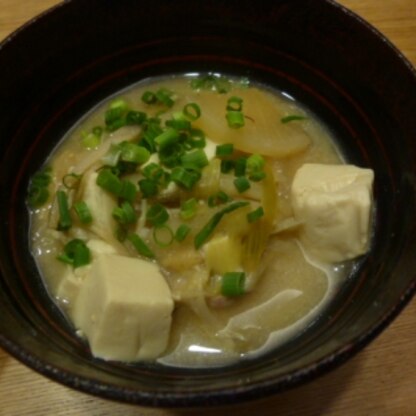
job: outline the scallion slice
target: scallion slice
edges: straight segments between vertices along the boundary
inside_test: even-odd
[[[65,177],[62,178],[62,182],[64,186],[68,189],[75,189],[78,185],[82,177],[83,176],[75,173],[70,173],[63,176]]]
[[[281,118],[281,123],[285,124],[290,122],[293,121],[301,121],[307,119],[307,117],[302,115],[288,115],[288,116]]]
[[[37,208],[43,205],[48,200],[49,196],[49,192],[48,187],[52,179],[50,173],[50,168],[45,168],[34,174],[31,179],[28,191],[28,201],[29,205],[33,208]]]
[[[188,170],[180,166],[173,168],[171,175],[171,180],[180,186],[190,191],[199,180],[201,176],[200,172],[193,170]]]
[[[133,203],[136,197],[137,193],[137,189],[133,182],[132,182],[128,180],[122,180],[121,182],[121,186],[119,192],[117,196],[130,202],[131,203]]]
[[[153,238],[156,244],[160,246],[161,247],[167,247],[171,245],[175,237],[173,231],[168,225],[164,224],[159,226],[158,226],[153,229]]]
[[[234,183],[235,187],[239,193],[242,193],[248,190],[251,186],[249,180],[245,177],[238,177],[234,179]]]
[[[90,264],[91,258],[90,251],[85,242],[80,239],[73,239],[66,244],[64,248],[64,253],[56,257],[61,261],[71,265],[75,268]]]
[[[169,218],[169,214],[165,207],[162,205],[158,203],[150,207],[146,213],[146,220],[153,226],[158,226],[162,225],[167,222]]]
[[[142,96],[141,98],[144,103],[147,104],[153,104],[157,102],[157,100],[156,96],[153,92],[149,91],[145,91]]]
[[[179,133],[176,129],[172,128],[167,128],[164,132],[157,136],[154,140],[159,146],[159,149],[162,151],[167,148],[178,142],[179,137]]]
[[[73,205],[74,209],[77,214],[79,219],[81,223],[86,224],[87,224],[91,223],[93,219],[90,210],[87,205],[85,201],[79,201]]]
[[[127,113],[126,118],[126,123],[129,125],[141,125],[146,121],[147,117],[146,113],[138,111],[134,111],[132,110]]]
[[[183,168],[188,169],[199,170],[201,169],[209,164],[209,163],[208,159],[204,150],[200,149],[196,149],[181,156],[180,161]]]
[[[183,113],[188,119],[192,121],[196,121],[201,115],[201,110],[197,103],[189,103],[185,105],[183,109]]]
[[[168,107],[172,107],[174,103],[173,94],[173,92],[165,88],[160,88],[155,94],[156,97],[158,101]]]
[[[247,157],[242,157],[234,161],[234,166],[235,176],[239,177],[241,176],[245,176],[246,172]]]
[[[132,244],[138,253],[143,256],[149,258],[154,258],[155,256],[151,249],[148,246],[142,239],[139,235],[135,234],[129,234],[127,238]]]
[[[216,156],[220,157],[231,156],[234,150],[234,145],[231,143],[225,143],[227,144],[217,145],[216,148]]]
[[[186,237],[187,237],[191,230],[191,229],[188,225],[184,224],[181,224],[176,231],[175,236],[175,241],[176,239],[179,243],[180,242],[184,241]]]
[[[224,192],[222,191],[220,191],[215,194],[208,197],[208,206],[210,207],[214,207],[224,203],[229,202],[231,198]]]
[[[240,112],[242,111],[243,104],[243,100],[242,98],[235,96],[233,96],[228,99],[226,108],[228,112],[229,111],[233,111]]]
[[[247,219],[249,223],[252,223],[264,216],[264,210],[262,206],[259,207],[253,211],[249,212],[247,215]]]
[[[72,225],[72,220],[70,215],[69,206],[68,202],[67,195],[64,191],[58,190],[56,194],[58,205],[59,215],[58,226],[58,230],[63,230],[61,231],[68,230]]]
[[[97,185],[106,190],[118,196],[120,193],[122,187],[122,183],[120,179],[113,173],[108,169],[103,169],[99,171],[96,181]]]
[[[138,182],[140,190],[144,198],[147,198],[155,196],[158,194],[158,185],[156,181],[155,180],[144,178],[146,179],[143,179]]]
[[[194,198],[190,198],[182,203],[181,206],[179,216],[180,214],[181,219],[186,220],[192,219],[196,214],[197,212],[198,205],[198,201]]]
[[[143,164],[147,162],[150,157],[150,153],[149,150],[142,146],[129,142],[124,142],[120,144],[121,152],[120,159],[124,161],[139,164]]]
[[[112,215],[119,223],[123,225],[132,224],[136,222],[137,220],[137,216],[135,211],[131,203],[127,201],[123,201],[120,207],[115,207],[112,213]]]
[[[226,116],[227,122],[229,127],[232,128],[237,129],[243,127],[245,124],[245,119],[243,113],[240,111],[227,111]]]
[[[221,292],[224,296],[229,297],[242,296],[245,292],[244,286],[245,282],[245,277],[246,277],[244,272],[227,272],[222,277],[221,288]]]

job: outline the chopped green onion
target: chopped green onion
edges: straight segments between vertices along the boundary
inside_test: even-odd
[[[222,275],[221,290],[222,295],[229,297],[241,296],[246,292],[244,287],[245,281],[245,272],[229,272]]]
[[[247,219],[249,223],[252,223],[256,221],[262,217],[263,215],[264,217],[264,210],[261,206],[259,207],[253,211],[249,212],[247,215]]]
[[[124,111],[125,111],[128,109],[128,105],[126,101],[124,99],[118,98],[120,99],[115,99],[115,100],[111,102],[109,108],[112,109],[118,109]]]
[[[82,137],[81,142],[82,146],[86,148],[87,149],[93,149],[99,146],[101,142],[101,138],[97,135],[92,132],[88,133],[82,132],[81,135]]]
[[[241,201],[231,203],[231,204],[214,214],[204,227],[196,235],[194,241],[195,248],[199,249],[211,235],[214,230],[224,215],[242,207],[247,206],[250,202]]]
[[[198,206],[198,201],[194,198],[190,198],[182,203],[181,206],[179,216],[180,214],[181,219],[186,220],[193,218],[196,214]]]
[[[197,149],[193,151],[185,154],[180,158],[180,159],[182,167],[186,169],[200,170],[201,169],[209,164],[205,151],[201,149]]]
[[[159,181],[165,176],[165,172],[162,167],[158,164],[153,162],[148,164],[142,169],[142,171],[143,175],[147,178],[154,181],[158,182]]]
[[[122,186],[122,183],[119,178],[108,169],[102,169],[99,173],[96,180],[96,184],[102,188],[118,196],[120,194]]]
[[[240,176],[244,176],[246,173],[246,169],[247,159],[246,157],[242,157],[234,161],[234,164],[235,176],[239,177]]]
[[[193,148],[203,148],[206,146],[206,142],[205,135],[203,131],[199,129],[191,129],[190,132],[190,137],[188,141],[190,142]]]
[[[63,191],[58,190],[56,194],[58,205],[59,213],[58,230],[67,230],[72,226],[72,222],[70,214],[67,196],[67,194]]]
[[[156,96],[153,92],[149,91],[145,91],[142,96],[141,98],[144,103],[147,104],[153,104],[157,102],[157,100]]]
[[[265,161],[263,157],[262,156],[257,154],[253,154],[247,158],[246,167],[247,174],[250,180],[257,181],[259,181],[263,179],[266,175],[264,171],[263,170],[265,165]]]
[[[33,208],[36,208],[41,206],[48,200],[49,196],[49,192],[47,188],[48,187],[42,187],[34,185],[33,185],[29,188],[28,197],[28,201],[29,205]]]
[[[180,186],[190,191],[193,187],[199,180],[201,176],[200,172],[192,170],[188,170],[182,167],[175,167],[171,173],[171,180]]]
[[[143,256],[149,258],[154,258],[155,256],[154,254],[144,241],[142,239],[139,235],[135,234],[129,234],[127,238],[132,244],[138,253]]]
[[[89,264],[91,259],[90,251],[85,242],[80,239],[73,239],[66,244],[64,248],[64,253],[56,257],[61,261],[71,265],[76,268]]]
[[[126,116],[126,123],[129,125],[141,125],[146,121],[147,117],[146,113],[138,111],[129,111]]]
[[[140,164],[147,162],[150,157],[150,152],[145,147],[129,142],[124,142],[119,145],[121,149],[120,159],[124,161],[129,162]]]
[[[123,225],[132,224],[136,222],[137,220],[137,216],[132,204],[127,201],[124,201],[119,207],[115,207],[113,210],[112,215],[119,223]]]
[[[157,244],[162,247],[167,247],[171,245],[174,239],[174,234],[172,230],[169,226],[165,225],[161,225],[154,228],[153,233],[153,238],[156,243]]]
[[[191,229],[188,225],[184,224],[181,224],[178,228],[175,234],[175,241],[176,239],[179,243],[180,242],[184,241],[186,237],[187,237],[191,230]]]
[[[158,101],[159,102],[167,106],[168,107],[172,107],[174,103],[174,102],[173,98],[172,100],[173,92],[165,88],[162,88],[158,90],[155,95]]]
[[[241,176],[234,179],[234,184],[236,188],[239,193],[242,193],[248,190],[251,186],[249,180],[245,177]]]
[[[171,120],[167,120],[165,123],[166,127],[170,127],[176,130],[189,130],[191,127],[191,123],[187,120],[177,119],[173,119]]]
[[[212,74],[205,75],[201,75],[196,78],[193,78],[190,83],[192,89],[199,89],[215,91],[219,93],[226,93],[230,91],[232,87],[232,85],[229,79],[225,77]]]
[[[81,223],[87,224],[92,222],[93,219],[90,211],[85,201],[80,201],[74,204],[74,209],[78,216]]]
[[[49,192],[48,187],[52,179],[50,173],[50,168],[45,168],[34,174],[31,179],[28,191],[28,202],[31,207],[36,208],[41,206],[48,200],[49,196]]]
[[[101,137],[103,133],[103,128],[100,126],[96,126],[92,129],[92,133],[99,138],[101,138]]]
[[[140,190],[144,198],[148,198],[157,195],[158,191],[158,186],[157,182],[151,179],[150,179],[144,178],[146,179],[143,179],[138,182]]]
[[[221,160],[221,173],[225,173],[225,174],[230,172],[234,169],[235,165],[235,161],[233,160],[225,159],[227,160]]]
[[[146,213],[146,219],[150,224],[154,226],[158,226],[162,225],[167,222],[169,218],[169,214],[165,207],[163,205],[159,204],[155,204],[148,209]]]
[[[228,126],[231,128],[237,129],[242,127],[245,125],[245,121],[243,113],[240,111],[227,111],[226,115],[227,123],[228,121]]]
[[[224,203],[229,202],[231,198],[224,192],[222,191],[220,191],[215,194],[208,197],[208,206],[210,207],[214,207]]]
[[[216,148],[216,156],[221,157],[228,156],[232,155],[232,154],[234,150],[234,145],[231,143],[225,143],[227,144],[217,145]]]
[[[240,112],[242,111],[243,103],[243,99],[239,97],[235,96],[233,96],[228,99],[226,108],[228,112],[229,111],[233,111]]]
[[[162,150],[166,149],[166,148],[171,146],[177,142],[179,138],[179,132],[176,130],[172,128],[167,128],[165,131],[156,137],[155,137],[154,141],[159,145],[159,149]]]
[[[189,120],[194,121],[198,119],[201,115],[201,110],[199,106],[195,103],[189,103],[185,105],[183,109],[183,113]]]
[[[119,192],[117,196],[130,202],[131,203],[133,203],[136,197],[137,193],[137,189],[133,182],[132,182],[128,180],[122,180],[121,182],[121,186]]]
[[[285,124],[290,122],[293,121],[299,121],[307,119],[307,117],[302,115],[291,115],[281,118],[281,123]]]
[[[75,173],[70,173],[65,175],[64,176],[62,180],[63,185],[68,189],[75,189],[79,183],[81,178],[83,176]]]

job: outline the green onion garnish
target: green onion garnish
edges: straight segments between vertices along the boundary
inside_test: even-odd
[[[93,149],[99,146],[101,142],[101,136],[99,136],[92,132],[89,133],[83,132],[81,134],[82,139],[81,140],[81,145],[87,149]]]
[[[201,149],[197,149],[193,151],[192,151],[181,156],[180,161],[183,168],[187,169],[199,170],[201,169],[209,164],[205,151]]]
[[[56,194],[58,205],[59,213],[58,230],[67,230],[72,226],[72,222],[70,214],[68,202],[67,195],[64,191],[59,190]]]
[[[148,209],[146,213],[146,220],[153,226],[158,226],[162,225],[167,222],[169,218],[169,214],[165,207],[163,205],[159,204],[155,204]]]
[[[199,106],[195,103],[189,103],[185,105],[183,109],[183,113],[189,120],[194,121],[198,119],[201,115],[201,110]]]
[[[149,160],[150,156],[150,152],[145,147],[129,142],[124,142],[119,145],[121,150],[120,159],[124,161],[139,164],[143,164]]]
[[[251,186],[249,180],[245,177],[241,176],[234,179],[234,184],[236,188],[239,193],[242,193],[248,190],[250,187]]]
[[[184,224],[181,224],[178,228],[175,234],[175,241],[176,239],[179,243],[180,242],[184,241],[186,237],[187,237],[191,230],[191,229],[188,225]]]
[[[153,104],[157,102],[157,100],[156,96],[153,92],[149,91],[145,91],[142,96],[141,98],[144,103],[147,104]]]
[[[141,125],[146,121],[147,117],[146,113],[138,111],[129,111],[126,116],[126,123],[129,125]]]
[[[216,156],[221,157],[228,156],[232,155],[232,154],[234,150],[234,145],[231,143],[225,143],[227,144],[217,145],[216,148]]]
[[[243,113],[239,111],[227,111],[226,115],[227,123],[228,121],[228,126],[231,128],[237,129],[242,127],[245,125],[245,121]]]
[[[239,177],[240,176],[245,176],[246,172],[247,157],[242,157],[234,161],[234,166],[235,176]]]
[[[80,222],[86,224],[91,223],[93,219],[90,211],[85,201],[80,201],[74,204],[74,209],[79,218]]]
[[[102,169],[98,174],[96,181],[97,185],[106,190],[118,196],[120,193],[122,186],[121,180],[114,174],[108,169]]]
[[[171,146],[177,142],[179,138],[179,132],[176,130],[172,128],[167,128],[165,131],[156,137],[155,136],[154,142],[158,144],[159,145],[159,149],[163,151],[165,149]]]
[[[172,107],[174,103],[174,102],[173,98],[172,100],[173,92],[165,88],[162,88],[158,90],[155,95],[158,101],[159,102],[167,106],[168,107]]]
[[[216,213],[212,217],[202,229],[196,235],[194,241],[195,248],[198,249],[201,247],[210,236],[224,215],[242,207],[247,206],[250,202],[240,201],[231,203],[231,204]]]
[[[34,174],[31,179],[28,191],[28,203],[32,208],[36,208],[41,206],[48,200],[49,196],[49,192],[48,187],[51,181],[50,168],[45,168]]]
[[[224,192],[222,191],[220,191],[215,194],[208,197],[208,206],[210,207],[214,207],[224,203],[229,202],[231,198]]]
[[[246,167],[247,174],[250,180],[257,181],[259,181],[263,179],[266,175],[264,171],[263,170],[265,165],[265,161],[263,157],[262,156],[257,154],[253,154],[247,158]]]
[[[232,87],[232,85],[229,79],[225,77],[212,74],[208,74],[206,75],[201,75],[196,78],[192,79],[190,83],[192,89],[197,89],[210,90],[215,91],[219,93],[226,93],[230,91]]]
[[[181,206],[179,216],[180,214],[181,219],[186,220],[188,220],[192,218],[196,215],[198,206],[198,201],[194,198],[190,198],[182,203]]]
[[[188,141],[194,149],[195,148],[203,148],[206,146],[206,142],[205,135],[203,131],[199,129],[191,129],[189,133],[190,133],[190,137],[189,137]]]
[[[101,158],[101,160],[104,164],[104,165],[113,167],[117,165],[119,161],[121,154],[121,148],[119,145],[111,144],[111,145],[109,149],[105,155]]]
[[[229,272],[222,275],[221,290],[222,295],[229,297],[233,297],[243,295],[245,292],[244,286],[245,280],[245,272]]]
[[[102,135],[104,130],[103,129],[101,126],[96,126],[92,129],[92,133],[99,138],[101,138]]]
[[[201,176],[200,172],[192,170],[188,170],[182,167],[175,167],[171,173],[171,180],[180,186],[190,191],[193,187],[199,180]]]
[[[137,189],[133,182],[132,182],[128,180],[122,180],[121,182],[121,186],[118,194],[117,195],[118,197],[126,200],[130,202],[131,203],[133,203],[136,197],[137,193]]]
[[[83,176],[75,173],[70,173],[65,175],[64,176],[62,180],[63,185],[68,189],[75,189],[79,183],[81,178]]]
[[[146,179],[143,179],[138,182],[140,190],[144,198],[148,198],[157,195],[158,191],[158,185],[156,181],[155,180],[144,178]]]
[[[161,247],[167,247],[171,245],[175,237],[173,232],[171,228],[165,224],[155,227],[153,231],[153,238],[156,243],[157,244]]]
[[[66,244],[64,248],[64,253],[58,256],[58,260],[71,265],[76,268],[89,264],[91,259],[90,252],[89,248],[86,246],[85,242],[79,239],[73,239]]]
[[[226,108],[228,112],[229,111],[233,111],[240,112],[242,111],[243,103],[243,99],[239,97],[235,96],[233,96],[228,99]]]
[[[135,234],[129,234],[127,238],[132,244],[138,253],[143,256],[149,258],[154,258],[155,256],[154,254],[144,241],[142,239],[139,235]]]
[[[262,208],[261,206],[259,207],[253,211],[249,212],[247,215],[247,219],[249,223],[252,223],[256,221],[261,218],[264,214],[263,206]]]
[[[281,118],[281,123],[285,124],[290,122],[293,121],[299,121],[307,119],[307,117],[300,115],[291,115]]]
[[[225,174],[230,172],[234,169],[235,165],[235,161],[233,160],[225,159],[227,160],[221,160],[221,173],[225,173]]]
[[[132,224],[136,222],[137,220],[137,216],[132,204],[127,201],[123,201],[120,207],[115,207],[112,213],[112,215],[119,223],[123,225]]]

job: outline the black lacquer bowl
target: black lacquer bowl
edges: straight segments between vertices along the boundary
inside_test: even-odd
[[[356,16],[329,0],[226,0],[167,0],[135,1],[73,0],[54,8],[13,35],[0,45],[0,190],[1,239],[0,244],[0,345],[20,360],[41,373],[66,385],[108,398],[146,405],[171,407],[212,405],[239,402],[269,395],[308,380],[345,361],[375,337],[400,311],[415,291],[416,249],[415,193],[416,179],[416,77],[411,65],[376,31]],[[375,169],[376,226],[371,251],[320,319],[293,342],[261,358],[220,369],[180,370],[149,364],[130,366],[94,360],[57,311],[44,289],[28,247],[28,213],[24,202],[29,178],[40,166],[61,137],[82,114],[111,93],[149,76],[195,71],[213,71],[246,76],[285,90],[318,115],[334,131],[349,162]]]

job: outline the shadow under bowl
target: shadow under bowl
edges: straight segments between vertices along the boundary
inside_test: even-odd
[[[412,67],[389,42],[361,19],[330,0],[223,1],[155,0],[148,2],[123,0],[122,4],[97,0],[74,0],[57,6],[12,35],[0,45],[0,100],[4,104],[0,116],[1,135],[0,192],[1,237],[0,244],[0,345],[20,360],[41,373],[68,386],[107,398],[145,405],[171,407],[215,405],[245,401],[269,395],[309,380],[346,360],[370,341],[397,315],[415,291],[416,249],[415,191],[416,179],[416,116],[416,77]],[[370,252],[339,292],[322,317],[290,343],[257,359],[222,368],[185,370],[145,362],[132,366],[93,359],[48,297],[29,251],[29,221],[25,198],[29,178],[41,165],[60,139],[85,112],[109,95],[144,78],[159,75],[211,71],[248,77],[287,92],[312,111],[333,131],[348,162],[374,169],[376,214],[374,238]]]

